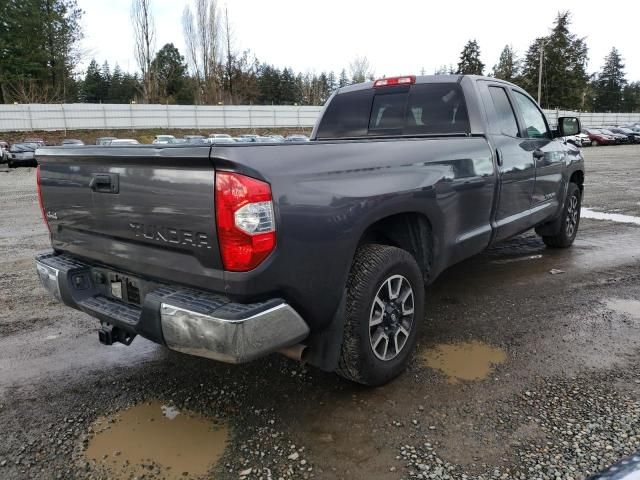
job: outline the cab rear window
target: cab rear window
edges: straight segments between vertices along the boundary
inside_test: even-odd
[[[336,95],[327,108],[318,129],[317,139],[353,138],[375,136],[461,134],[466,134],[470,130],[465,100],[460,86],[456,83],[433,83],[408,86],[397,86],[356,91]]]

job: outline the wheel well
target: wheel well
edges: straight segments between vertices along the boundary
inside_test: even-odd
[[[433,256],[433,241],[431,224],[425,215],[415,212],[408,212],[387,217],[379,220],[366,229],[360,240],[359,245],[375,243],[397,247],[409,252],[416,260],[422,271],[425,283],[429,282]]]
[[[580,170],[576,170],[571,176],[569,182],[577,184],[581,192],[583,192],[584,186],[584,174],[585,173]]]

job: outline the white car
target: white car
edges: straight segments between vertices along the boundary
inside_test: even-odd
[[[212,134],[206,139],[207,143],[216,143],[236,143],[235,142],[234,138],[227,134]]]
[[[109,146],[113,146],[132,145],[138,145],[141,143],[137,140],[133,139],[113,139],[109,144]]]
[[[156,135],[154,141],[151,143],[156,144],[170,144],[175,142],[175,136],[171,135]]]

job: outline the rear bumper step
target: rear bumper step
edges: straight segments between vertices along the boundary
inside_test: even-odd
[[[145,292],[139,305],[125,302],[111,297],[109,285],[104,283],[109,274],[126,275],[99,265],[94,265],[67,254],[52,253],[39,254],[36,258],[36,269],[44,287],[57,299],[67,305],[97,318],[103,323],[133,334],[138,334],[177,351],[230,363],[243,363],[299,343],[309,335],[309,327],[296,311],[282,299],[275,298],[261,303],[247,304],[234,303],[224,296],[209,292],[138,279],[140,291]]]

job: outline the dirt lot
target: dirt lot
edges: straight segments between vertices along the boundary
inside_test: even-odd
[[[579,479],[640,448],[640,348],[640,224],[621,216],[627,222],[583,218],[574,248],[563,251],[548,250],[534,234],[519,236],[449,270],[427,292],[427,312],[415,360],[406,374],[383,388],[366,389],[275,355],[245,366],[229,366],[168,351],[139,337],[128,347],[105,347],[98,344],[96,320],[57,304],[39,287],[32,260],[35,253],[47,249],[47,237],[38,209],[32,169],[0,172],[0,478],[194,478],[207,475],[217,479],[259,478],[382,479]],[[586,148],[587,179],[584,206],[597,211],[640,217],[640,147]]]

